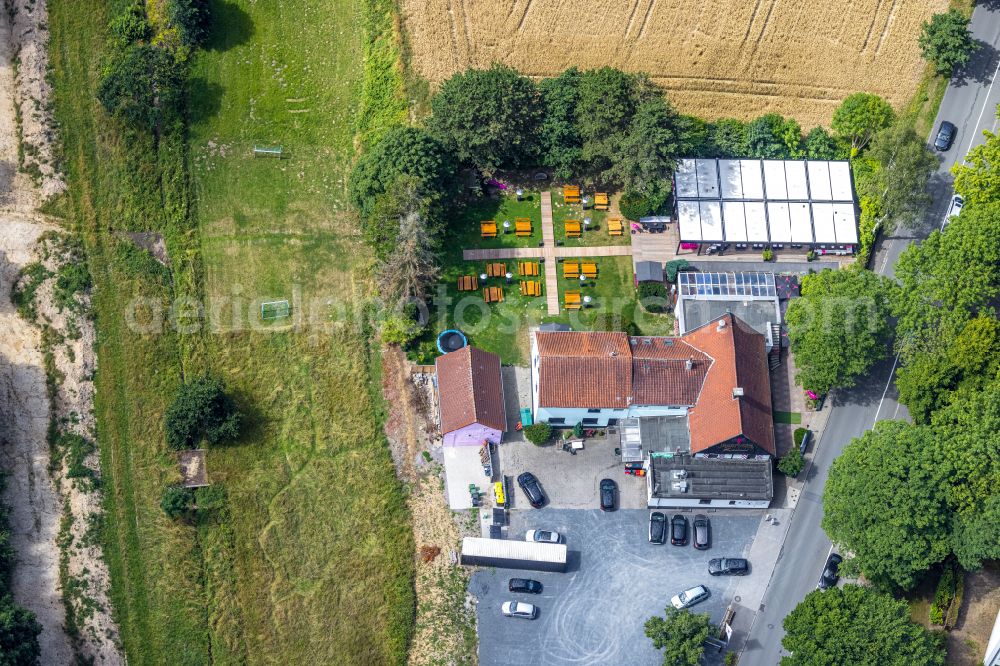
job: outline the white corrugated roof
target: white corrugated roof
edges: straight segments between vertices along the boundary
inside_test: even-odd
[[[787,188],[787,198],[790,200],[807,200],[809,196],[805,163],[800,161],[785,161],[784,163]]]
[[[700,201],[701,225],[701,230],[702,240],[709,241],[724,241],[722,224],[721,207],[721,202],[715,201]]]
[[[858,244],[858,239],[855,209],[853,204],[839,203],[833,204],[833,215],[835,231],[838,244]]]
[[[770,237],[772,242],[779,243],[788,243],[792,242],[792,237],[788,211],[788,204],[784,202],[767,202],[767,208],[770,230]]]
[[[697,198],[698,194],[696,168],[694,159],[682,159],[678,161],[677,168],[675,172],[676,194],[679,198]]]
[[[746,202],[746,216],[747,238],[750,243],[764,243],[768,242],[768,224],[765,209],[765,204],[762,202]]]
[[[812,203],[812,210],[814,234],[816,243],[831,244],[837,243],[836,234],[833,216],[833,204],[827,203]]]
[[[853,202],[854,198],[849,165],[847,162],[829,162],[829,168],[832,192],[832,198],[834,201]]]
[[[744,197],[743,187],[740,162],[737,160],[719,160],[720,177],[723,199],[740,199]]]
[[[784,163],[778,160],[764,160],[763,164],[764,182],[766,190],[766,195],[769,200],[788,199]]]
[[[809,180],[810,196],[812,200],[826,201],[830,201],[832,197],[830,182],[830,172],[827,162],[811,161],[806,163]]]
[[[760,162],[759,160],[753,160],[745,159],[740,161],[744,198],[749,199],[764,199],[763,179]]]
[[[702,198],[715,198],[719,197],[718,179],[718,168],[716,160],[712,159],[697,159],[696,163],[698,190],[698,196]]]
[[[679,232],[681,241],[698,241],[702,240],[700,215],[699,204],[697,201],[686,201],[680,200],[678,204]]]
[[[743,243],[747,242],[747,227],[745,214],[744,203],[740,202],[727,201],[723,203],[723,210],[725,233],[725,240],[728,242]]]
[[[792,202],[788,204],[788,211],[791,227],[791,242],[798,244],[813,243],[813,237],[812,224],[809,204]]]

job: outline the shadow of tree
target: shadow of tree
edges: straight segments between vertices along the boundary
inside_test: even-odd
[[[211,4],[211,23],[208,40],[205,45],[206,49],[214,51],[226,51],[247,42],[254,33],[254,25],[250,15],[235,3],[222,0],[217,0]]]
[[[192,122],[198,122],[215,116],[221,110],[221,101],[225,88],[220,84],[201,77],[197,77],[189,79],[189,104],[188,108],[189,118]]]
[[[972,54],[968,63],[955,69],[952,79],[952,84],[959,87],[967,85],[969,81],[981,84],[989,83],[1000,61],[1000,51],[991,45],[981,40],[976,40],[977,48]]]

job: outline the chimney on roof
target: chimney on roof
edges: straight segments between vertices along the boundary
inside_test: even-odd
[[[737,399],[744,396],[744,389],[741,387],[734,387],[732,393],[734,399]]]
[[[724,318],[719,320],[717,328],[717,331],[721,332],[722,331],[726,328],[726,321]]]
[[[616,350],[612,350],[610,353],[610,356],[613,357],[617,356],[617,352]]]
[[[688,372],[689,371],[693,370],[694,362],[693,357],[688,357],[690,358],[686,360],[685,364],[685,368]]]

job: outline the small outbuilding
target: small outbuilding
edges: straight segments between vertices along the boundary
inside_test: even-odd
[[[440,426],[444,447],[471,446],[481,446],[485,441],[499,443],[506,428],[506,420],[500,358],[495,354],[471,346],[438,357],[435,362],[437,386],[440,409]]]
[[[660,262],[652,261],[637,261],[635,264],[635,278],[637,283],[649,281],[654,282],[663,282],[664,278],[663,266]]]

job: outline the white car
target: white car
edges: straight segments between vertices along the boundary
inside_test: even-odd
[[[534,619],[537,615],[537,609],[533,604],[514,601],[507,601],[502,604],[501,609],[503,615],[507,617],[513,617],[527,619]]]
[[[688,608],[706,599],[709,595],[708,590],[703,586],[700,585],[684,591],[679,594],[672,597],[671,604],[677,609],[681,609]]]
[[[532,542],[549,543],[556,544],[561,543],[561,535],[558,533],[553,531],[539,530],[530,530],[526,532],[525,541]]]
[[[964,201],[962,197],[958,195],[952,197],[951,203],[948,214],[948,219],[955,217],[957,217],[960,213],[964,204]]]

